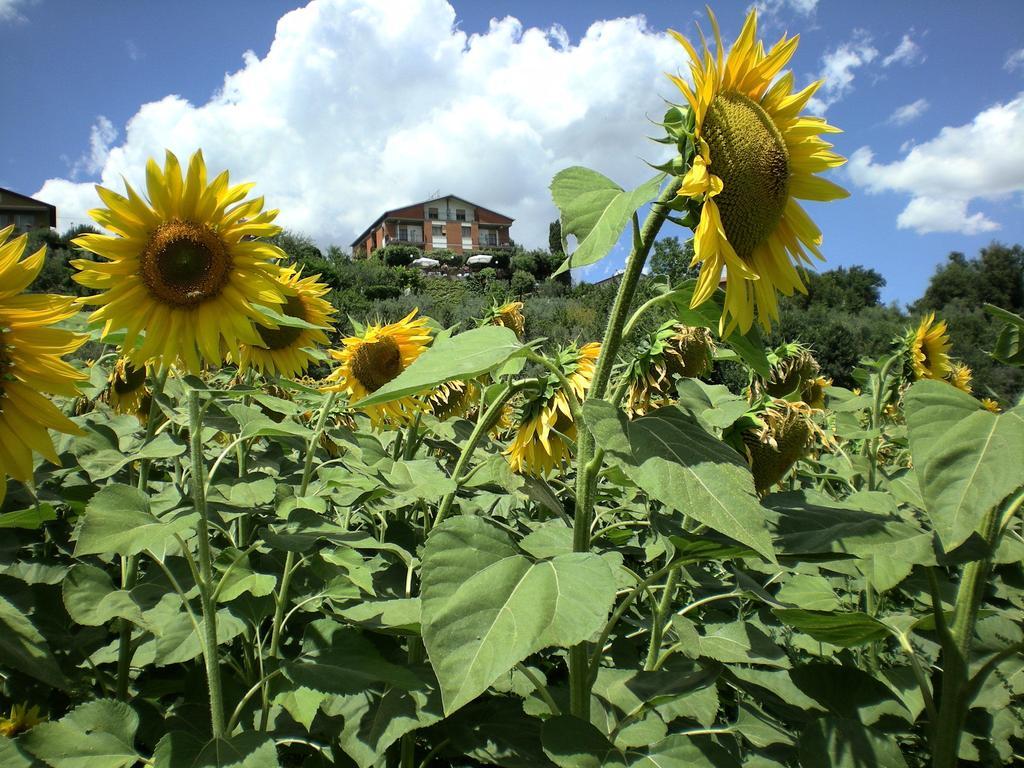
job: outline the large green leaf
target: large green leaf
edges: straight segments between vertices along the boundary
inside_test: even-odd
[[[55,688],[67,688],[67,682],[47,641],[26,616],[15,606],[0,595],[0,666],[29,675]]]
[[[636,210],[656,197],[665,175],[659,174],[628,193],[601,173],[575,165],[556,174],[551,184],[552,197],[561,214],[563,246],[568,235],[576,236],[577,248],[554,274],[592,264],[604,258],[615,245]]]
[[[109,574],[102,569],[92,565],[79,563],[72,567],[62,584],[63,601],[70,616],[77,623],[84,626],[102,626],[115,618],[123,618],[148,629],[152,629],[144,615],[145,606],[139,602],[139,593],[149,588],[145,587],[130,591],[116,589]]]
[[[846,648],[859,646],[885,637],[890,633],[885,624],[862,612],[850,612],[844,613],[795,609],[781,609],[777,608],[773,611],[783,623],[798,629],[819,641]]]
[[[1024,485],[1024,475],[1021,471],[1021,459],[1024,455],[1024,405],[998,415],[988,412],[974,398],[944,382],[922,381],[912,386],[904,398],[910,446],[916,472],[929,516],[945,550],[949,552],[964,542],[981,524],[987,513]]]
[[[438,341],[417,358],[410,366],[397,377],[357,403],[361,407],[383,403],[431,389],[447,381],[457,379],[471,379],[497,368],[512,358],[523,353],[525,348],[512,330],[501,326],[484,326]]]
[[[125,703],[107,699],[100,699],[79,706],[58,721],[41,723],[24,734],[19,740],[25,749],[53,768],[126,768],[135,764],[140,758],[133,745],[139,722],[138,715]]]
[[[868,728],[855,720],[843,718],[815,719],[805,728],[800,738],[800,765],[806,768],[863,768],[867,766],[884,766],[888,768],[906,768],[907,764],[894,737]]]
[[[147,549],[162,552],[166,548],[175,548],[173,534],[182,534],[192,526],[192,515],[181,516],[165,522],[152,514],[147,496],[134,487],[118,484],[112,484],[102,488],[88,504],[74,555],[104,554],[135,555]]]
[[[570,553],[539,561],[529,558],[503,532],[481,518],[464,516],[450,519],[432,531],[424,551],[422,573],[422,617],[424,642],[440,684],[446,714],[454,711],[485,691],[498,677],[531,654],[549,646],[571,647],[602,629],[615,598],[616,580],[610,561],[592,553]]]
[[[1024,366],[1024,320],[1021,316],[991,304],[984,304],[985,311],[1004,322],[1003,326],[998,335],[992,354],[994,358],[1009,365]]]
[[[192,734],[178,731],[165,734],[157,744],[152,762],[154,768],[280,768],[273,738],[267,733],[244,732],[230,738],[207,741],[196,737]]]
[[[775,560],[763,509],[758,502],[750,472],[741,458],[733,449],[707,433],[693,417],[674,407],[661,408],[646,416],[630,421],[621,412],[605,401],[592,400],[583,405],[584,417],[598,444],[605,449],[610,458],[620,462],[631,479],[654,499],[737,541],[747,545],[769,560]]]

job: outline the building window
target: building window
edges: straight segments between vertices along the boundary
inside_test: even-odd
[[[428,208],[428,219],[439,220],[439,209],[434,207],[430,207],[432,208]]]
[[[36,227],[36,218],[34,214],[16,214],[16,228],[22,231],[28,231]]]
[[[397,229],[397,239],[400,241],[417,243],[422,241],[422,229],[415,226],[399,225]]]
[[[470,226],[464,225],[461,227],[462,235],[463,239],[470,239],[472,230]]]
[[[466,221],[466,213],[465,209],[459,209],[457,208],[455,212],[455,217],[457,221]]]
[[[432,225],[432,236],[435,238],[444,237],[444,229],[443,225]]]
[[[479,235],[479,241],[481,246],[498,246],[498,237],[497,232],[490,230],[480,230]]]

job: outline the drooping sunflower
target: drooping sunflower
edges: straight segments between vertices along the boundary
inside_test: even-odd
[[[675,399],[675,378],[690,378],[702,376],[710,369],[714,343],[707,329],[700,327],[691,327],[669,320],[653,333],[641,347],[638,354],[625,371],[629,381],[626,398],[625,409],[630,418],[670,403]]]
[[[952,372],[952,365],[949,355],[951,345],[945,320],[936,322],[934,313],[929,313],[921,322],[916,330],[909,332],[907,339],[910,358],[915,380],[926,379],[944,379]]]
[[[344,338],[341,349],[331,351],[330,355],[341,364],[327,379],[329,383],[324,390],[347,393],[350,404],[358,408],[358,402],[395,378],[425,351],[432,338],[426,317],[415,318],[419,309],[415,309],[402,319],[394,324],[368,326],[360,335]],[[418,397],[409,396],[364,409],[376,428],[386,423],[399,424],[407,423],[424,404]]]
[[[330,292],[330,287],[318,281],[320,274],[301,278],[301,269],[297,271],[291,267],[282,267],[277,278],[278,286],[286,301],[277,309],[281,314],[304,321],[319,328],[302,328],[282,325],[275,329],[258,325],[256,330],[260,338],[260,345],[240,344],[239,368],[242,373],[251,366],[263,373],[275,374],[287,378],[295,378],[305,370],[312,358],[306,350],[317,345],[326,345],[329,340],[323,329],[328,327],[336,311],[332,305],[321,297]]]
[[[47,429],[76,434],[82,433],[43,393],[73,397],[79,394],[75,384],[88,378],[60,358],[81,346],[88,337],[50,326],[77,313],[73,297],[23,293],[41,271],[45,258],[45,247],[22,260],[27,239],[25,235],[9,240],[14,228],[9,226],[0,231],[0,501],[5,496],[7,475],[27,483],[33,475],[32,451],[37,452],[56,465],[60,463]]]
[[[820,366],[808,347],[798,342],[787,342],[768,352],[769,376],[766,380],[755,376],[750,387],[750,394],[752,401],[767,395],[774,398],[799,399],[814,409],[823,409],[825,402],[824,390],[832,384],[832,380],[820,374]]]
[[[435,417],[441,420],[461,417],[467,413],[473,405],[479,391],[476,385],[471,381],[452,380],[441,384],[425,396],[425,400],[428,407]]]
[[[754,427],[745,431],[742,436],[757,493],[762,496],[768,493],[771,487],[783,479],[795,463],[806,455],[819,437],[823,438],[824,434],[813,419],[813,409],[805,403],[775,399],[770,401],[756,415]]]
[[[820,85],[819,81],[794,94],[791,71],[775,79],[797,49],[798,37],[782,37],[767,53],[757,37],[755,10],[750,12],[738,37],[725,58],[717,20],[710,14],[717,48],[713,56],[705,41],[701,55],[681,33],[669,31],[689,54],[693,87],[680,77],[670,76],[692,109],[697,152],[679,190],[679,195],[704,200],[695,232],[693,264],[703,264],[691,305],[696,307],[711,297],[720,283],[723,267],[727,270],[726,297],[721,326],[726,335],[736,326],[745,333],[756,318],[767,328],[778,315],[776,290],[788,295],[805,288],[796,267],[802,262],[810,264],[809,252],[820,259],[821,232],[796,200],[828,201],[848,196],[846,190],[815,174],[842,165],[846,159],[830,151],[832,146],[819,135],[839,131],[821,118],[799,114]]]
[[[121,357],[116,362],[108,379],[108,387],[104,397],[115,412],[142,417],[143,405],[149,395],[149,391],[146,385],[147,369],[145,365],[138,367],[134,366],[127,357]]]
[[[113,235],[87,234],[75,239],[74,244],[101,257],[107,261],[76,260],[71,263],[80,271],[73,278],[82,285],[103,291],[82,301],[100,306],[89,319],[104,322],[104,335],[125,329],[124,351],[136,365],[155,360],[165,365],[177,364],[197,374],[203,362],[219,366],[227,353],[237,353],[240,344],[262,344],[256,325],[273,325],[253,306],[257,304],[276,306],[284,300],[275,278],[278,271],[274,261],[285,255],[279,248],[256,238],[278,235],[281,228],[271,223],[278,211],[263,211],[263,198],[244,200],[253,184],[230,185],[227,170],[208,183],[206,166],[200,150],[192,156],[184,177],[178,159],[168,150],[163,169],[151,158],[146,165],[147,202],[126,183],[126,197],[97,185],[97,192],[107,207],[91,210],[90,215]],[[146,335],[139,349],[134,348],[141,331]]]
[[[518,428],[512,443],[503,451],[513,471],[536,476],[546,476],[565,465],[571,457],[571,443],[575,440],[577,432],[566,393],[556,378],[551,376],[545,391],[522,405]],[[572,346],[559,352],[558,363],[573,394],[578,402],[582,400],[592,382],[601,346],[596,341],[579,348]]]
[[[493,306],[487,316],[486,320],[489,324],[503,326],[513,330],[517,337],[523,338],[525,330],[525,319],[523,313],[523,301],[512,301],[499,306]]]
[[[971,368],[962,362],[952,362],[950,372],[947,379],[953,386],[968,394],[972,394],[972,388],[971,384],[973,376]]]

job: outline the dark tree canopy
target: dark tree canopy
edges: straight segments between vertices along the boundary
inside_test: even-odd
[[[699,268],[689,266],[694,254],[692,240],[681,244],[678,238],[673,236],[660,239],[654,242],[650,262],[651,274],[667,276],[672,284],[677,284],[689,278],[695,278],[699,273]]]

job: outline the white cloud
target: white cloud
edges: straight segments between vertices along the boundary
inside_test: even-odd
[[[121,190],[121,173],[135,186],[143,184],[145,159],[172,148],[183,162],[196,147],[202,147],[212,173],[228,167],[234,180],[255,180],[269,207],[281,208],[280,223],[325,242],[347,245],[384,210],[427,198],[435,190],[457,194],[516,218],[512,237],[529,246],[547,244],[548,224],[556,215],[547,187],[554,172],[576,163],[595,168],[625,186],[640,183],[650,172],[641,160],[662,161],[664,150],[645,138],[664,109],[663,96],[680,100],[663,73],[679,69],[683,59],[678,43],[648,28],[642,16],[595,22],[574,45],[562,27],[525,29],[514,17],[491,21],[488,31],[470,36],[457,28],[455,12],[445,0],[317,0],[280,18],[274,40],[264,59],[248,51],[241,69],[226,76],[221,90],[205,104],[193,105],[175,94],[141,106],[125,127],[123,144],[112,147],[101,141],[97,174],[103,185]],[[62,219],[81,219],[98,201],[90,185],[51,178],[36,195],[56,205]]]
[[[82,175],[94,175],[100,173],[106,164],[109,157],[111,146],[118,136],[118,131],[107,117],[99,115],[90,130],[89,151],[72,165],[71,175],[74,180]]]
[[[25,22],[27,19],[22,13],[19,7],[25,5],[26,0],[0,0],[0,23],[8,22],[13,23]]]
[[[812,14],[816,9],[819,0],[755,0],[749,7],[758,10],[758,13],[767,16],[771,16],[776,15],[785,6],[798,13],[807,16]]]
[[[1004,64],[1006,70],[1011,72],[1019,70],[1024,70],[1024,47],[1008,54],[1007,58]]]
[[[852,90],[856,70],[874,61],[879,51],[873,46],[871,37],[865,30],[855,30],[851,40],[822,55],[822,67],[818,77],[824,83],[809,103],[809,108],[819,114],[824,114],[828,108],[840,100]]]
[[[883,58],[881,63],[883,67],[888,67],[894,64],[900,64],[909,65],[922,62],[924,58],[920,45],[913,40],[909,34],[904,34],[900,42],[892,53]]]
[[[902,126],[908,124],[922,115],[930,106],[928,101],[924,98],[920,98],[911,103],[902,106],[896,109],[888,118],[888,122],[894,124]]]
[[[126,53],[131,61],[137,61],[143,58],[143,53],[134,39],[125,39],[124,44]]]
[[[968,212],[972,202],[1000,200],[1024,191],[1024,92],[1008,103],[995,105],[981,112],[969,124],[944,127],[932,140],[912,146],[902,159],[889,163],[877,163],[869,146],[854,151],[846,170],[853,182],[870,193],[895,192],[911,195],[910,201],[897,218],[898,227],[923,232],[958,232],[971,235],[998,229],[1000,224],[980,212]]]

